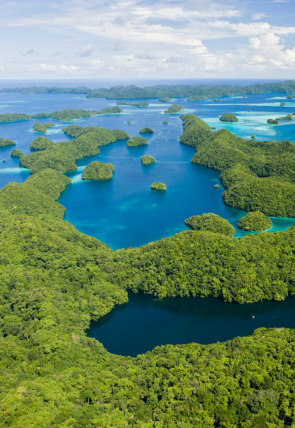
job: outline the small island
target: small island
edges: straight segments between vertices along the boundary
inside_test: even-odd
[[[153,129],[149,127],[144,127],[146,128],[143,128],[139,131],[141,135],[142,134],[150,134],[154,133],[154,130]]]
[[[85,180],[105,180],[110,179],[113,177],[114,167],[112,164],[108,163],[104,163],[96,161],[94,161],[89,164],[84,170],[82,174],[82,179]]]
[[[289,114],[283,117],[276,118],[277,121],[284,120],[293,120],[293,115],[291,114]]]
[[[232,113],[224,113],[219,119],[220,121],[227,122],[237,122],[238,120],[238,118]]]
[[[30,149],[33,150],[40,151],[49,149],[53,147],[54,145],[54,143],[46,137],[41,136],[36,138],[31,142],[30,147]]]
[[[55,124],[51,122],[43,124],[47,127],[45,128],[51,128],[55,126]]]
[[[0,138],[0,147],[4,147],[13,145],[17,145],[16,144],[13,140],[10,139]]]
[[[155,162],[155,160],[152,156],[148,155],[143,155],[145,156],[141,156],[141,159],[142,165],[149,165]]]
[[[134,147],[139,146],[146,145],[148,144],[147,140],[146,140],[142,137],[133,137],[127,141],[127,147]]]
[[[201,215],[195,215],[185,220],[185,224],[194,230],[207,231],[211,231],[211,232],[223,234],[231,237],[234,235],[235,231],[234,227],[225,219],[213,213],[210,213]]]
[[[172,101],[172,98],[168,97],[163,97],[161,98],[157,101],[164,103],[168,103]]]
[[[276,119],[269,119],[268,118],[267,123],[272,124],[279,124],[279,121]]]
[[[167,119],[166,121],[165,119],[162,123],[162,124],[167,125],[168,123]]]
[[[152,190],[162,191],[167,189],[166,185],[164,183],[158,182],[156,182],[152,184],[151,187]]]
[[[175,114],[179,112],[185,108],[181,105],[173,104],[172,106],[167,109],[164,113],[171,114]]]
[[[123,105],[135,107],[140,108],[144,107],[148,107],[149,105],[149,103],[145,101],[136,103],[135,102],[119,101],[118,100],[117,105]]]
[[[21,150],[17,149],[13,149],[15,150],[12,150],[11,155],[11,157],[19,157],[19,158],[23,156],[24,156],[24,154]]]
[[[38,122],[34,124],[33,129],[36,132],[41,133],[45,133],[47,132],[47,128],[46,125]]]
[[[255,211],[257,212],[250,212],[239,220],[237,226],[241,229],[247,231],[258,231],[256,232],[264,231],[271,228],[273,224],[271,220],[264,214],[259,211]]]

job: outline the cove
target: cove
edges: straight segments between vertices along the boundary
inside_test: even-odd
[[[89,337],[99,340],[109,352],[126,356],[133,356],[150,351],[155,347],[167,344],[183,344],[193,342],[204,344],[230,340],[237,336],[244,336],[252,334],[254,330],[261,327],[290,328],[295,328],[295,299],[291,297],[282,302],[267,301],[245,305],[228,303],[212,298],[195,298],[191,297],[156,299],[150,295],[129,293],[129,302],[116,308],[96,322],[92,322],[87,333]]]

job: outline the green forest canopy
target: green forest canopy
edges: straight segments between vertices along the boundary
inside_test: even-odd
[[[280,300],[295,295],[295,226],[285,232],[252,235],[237,239],[209,231],[186,231],[141,247],[113,251],[96,239],[81,233],[63,219],[65,209],[56,201],[63,189],[72,182],[59,171],[51,169],[40,169],[23,183],[10,183],[0,190],[0,270],[1,276],[0,299],[0,354],[0,411],[1,425],[9,427],[124,427],[129,426],[149,428],[178,427],[232,428],[287,427],[295,424],[294,403],[295,331],[288,329],[258,329],[252,336],[209,345],[192,344],[160,347],[136,358],[109,354],[98,341],[88,338],[85,332],[91,322],[108,313],[114,306],[128,301],[127,290],[148,293],[158,296],[210,296],[240,303],[249,303],[266,299]],[[71,150],[75,159],[93,149],[95,137],[104,145],[123,136],[122,131],[70,127],[65,131],[76,134]],[[198,118],[185,116],[183,142],[192,141],[198,151],[204,144],[203,137],[212,137],[206,125]],[[228,165],[224,172],[236,166],[224,179],[229,184],[236,180],[235,172],[251,169],[252,148],[247,141],[237,139],[238,148],[245,156],[241,165]],[[56,159],[61,152],[49,149],[36,153],[32,165],[42,153],[55,153]],[[224,143],[225,151],[237,141],[230,134]],[[289,143],[278,143],[278,157],[289,147]],[[254,150],[260,150],[257,142],[251,142]],[[286,168],[283,177],[289,177]]]

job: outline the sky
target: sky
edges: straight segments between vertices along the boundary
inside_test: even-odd
[[[1,9],[0,22],[1,50],[0,79],[173,79],[226,78],[293,79],[295,68],[295,0],[222,0],[218,1],[204,0],[109,0],[48,0],[44,2],[33,0],[0,0]]]

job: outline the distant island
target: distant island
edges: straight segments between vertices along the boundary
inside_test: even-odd
[[[295,80],[287,80],[287,81],[264,83],[255,83],[248,85],[232,85],[194,84],[159,85],[151,86],[147,86],[142,88],[134,85],[128,86],[117,86],[109,88],[105,88],[91,89],[86,87],[74,88],[48,87],[43,87],[35,86],[23,88],[2,88],[0,92],[15,92],[25,94],[84,94],[89,98],[100,98],[124,100],[125,99],[173,98],[188,97],[188,101],[198,101],[207,98],[212,98],[224,96],[255,94],[259,94],[269,92],[274,92],[286,94],[291,94],[295,92]]]
[[[113,177],[114,167],[112,164],[108,163],[104,163],[96,161],[94,161],[87,165],[82,174],[82,179],[85,180],[105,180],[110,179]]]
[[[136,107],[138,108],[147,107],[149,106],[149,103],[145,101],[136,103],[135,102],[119,101],[118,100],[117,105],[124,105]]]
[[[169,114],[174,114],[179,112],[185,108],[181,105],[173,104],[172,106],[167,109],[167,110],[163,112]]]
[[[219,119],[220,121],[227,122],[237,122],[238,120],[238,118],[232,113],[224,113]]]

